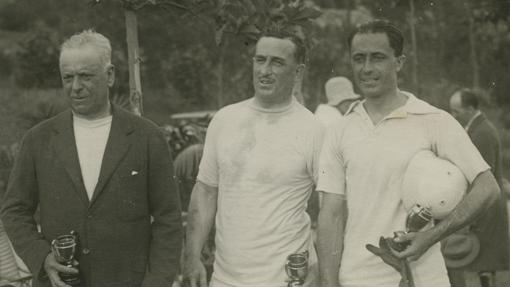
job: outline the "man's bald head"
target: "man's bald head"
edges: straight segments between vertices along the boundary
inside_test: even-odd
[[[478,99],[476,93],[471,90],[467,89],[463,89],[456,92],[451,96],[450,101],[450,109],[451,113],[461,124],[465,126],[478,110]]]

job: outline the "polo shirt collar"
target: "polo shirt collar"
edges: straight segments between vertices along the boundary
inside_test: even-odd
[[[385,117],[386,119],[393,118],[406,118],[408,114],[432,114],[439,113],[439,109],[438,109],[427,103],[415,97],[412,93],[404,91],[399,91],[408,97],[407,101],[403,106],[399,107]],[[346,116],[352,112],[360,114],[366,114],[366,112],[363,105],[366,99],[355,101],[346,112]]]

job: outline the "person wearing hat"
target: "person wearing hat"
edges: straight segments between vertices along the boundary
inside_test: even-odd
[[[441,249],[445,260],[446,266],[450,269],[454,269],[463,268],[471,264],[480,254],[480,242],[477,236],[469,230],[469,227],[465,227],[459,231],[449,236],[442,242]],[[458,286],[458,283],[450,278],[453,287]],[[462,281],[461,286],[466,286]],[[449,276],[451,274],[449,269]]]
[[[509,270],[508,216],[505,196],[501,192],[496,202],[476,221],[472,224],[470,230],[480,242],[480,252],[469,262],[465,261],[464,266],[454,265],[448,265],[449,260],[446,261],[449,269],[450,278],[454,287],[460,287],[465,286],[465,272],[474,273],[474,276],[479,277],[482,287],[494,286],[495,271]],[[503,187],[501,145],[498,133],[494,126],[479,109],[479,101],[476,93],[469,89],[462,89],[455,92],[450,99],[450,107],[451,113],[465,129],[484,159],[489,165],[500,187]],[[444,241],[443,252],[446,258],[454,251],[448,250],[452,246],[450,237]],[[453,245],[454,250],[457,245]],[[455,235],[459,237],[463,235]]]
[[[316,189],[323,192],[323,200],[319,216],[318,233],[318,250],[321,287],[343,287],[366,286],[391,287],[399,286],[402,276],[380,256],[367,248],[368,244],[375,245],[381,237],[392,237],[395,231],[404,230],[408,213],[402,201],[402,179],[410,159],[419,151],[428,150],[458,167],[469,183],[470,191],[441,222],[428,229],[415,232],[397,232],[396,242],[405,242],[409,245],[401,252],[393,251],[396,258],[410,262],[404,269],[410,269],[414,280],[414,286],[446,287],[450,285],[439,242],[444,238],[472,222],[495,201],[499,192],[499,187],[490,169],[460,124],[448,113],[430,105],[410,93],[401,91],[398,86],[398,72],[403,68],[405,60],[403,34],[397,27],[388,21],[375,20],[357,27],[348,39],[351,65],[355,82],[365,100],[353,103],[342,120],[336,123],[326,134],[320,158],[318,183]]]
[[[315,111],[316,118],[326,126],[327,126],[342,118],[342,116],[353,102],[359,99],[359,95],[355,94],[350,80],[344,77],[333,77],[326,82],[325,86],[326,96],[328,100],[327,104],[320,104]]]

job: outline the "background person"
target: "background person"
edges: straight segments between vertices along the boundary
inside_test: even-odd
[[[342,118],[342,117],[353,102],[359,99],[359,96],[354,93],[351,81],[344,77],[333,77],[328,80],[325,85],[325,91],[328,102],[325,104],[319,104],[315,112],[315,115],[317,119],[327,126]]]
[[[465,286],[464,272],[476,273],[480,280],[482,287],[495,286],[495,271],[508,270],[509,266],[509,257],[508,218],[506,200],[503,193],[500,193],[496,202],[486,210],[482,217],[471,224],[470,229],[478,239],[480,247],[478,254],[471,263],[467,262],[457,268],[449,268],[449,272],[454,278],[453,287]],[[477,148],[484,159],[489,165],[500,187],[503,188],[502,175],[502,160],[500,139],[496,128],[479,109],[479,101],[475,92],[468,89],[461,89],[453,94],[450,99],[450,109],[452,114],[466,130],[473,143]],[[443,245],[448,246],[453,243],[447,237]],[[450,248],[460,248],[453,244]],[[452,250],[443,250],[447,253]]]

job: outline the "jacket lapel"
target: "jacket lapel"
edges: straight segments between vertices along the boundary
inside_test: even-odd
[[[56,132],[53,142],[54,152],[63,165],[66,171],[74,185],[78,196],[85,205],[89,205],[89,200],[87,194],[82,178],[81,169],[79,163],[75,140],[72,122],[72,114],[69,110],[60,114],[55,122],[54,128],[55,134]]]
[[[115,107],[112,107],[113,116],[112,119],[112,124],[110,132],[102,161],[100,173],[97,184],[90,203],[91,207],[103,191],[115,170],[130,148],[131,144],[131,140],[130,136],[133,131],[133,128],[129,119],[126,115],[127,112]]]

